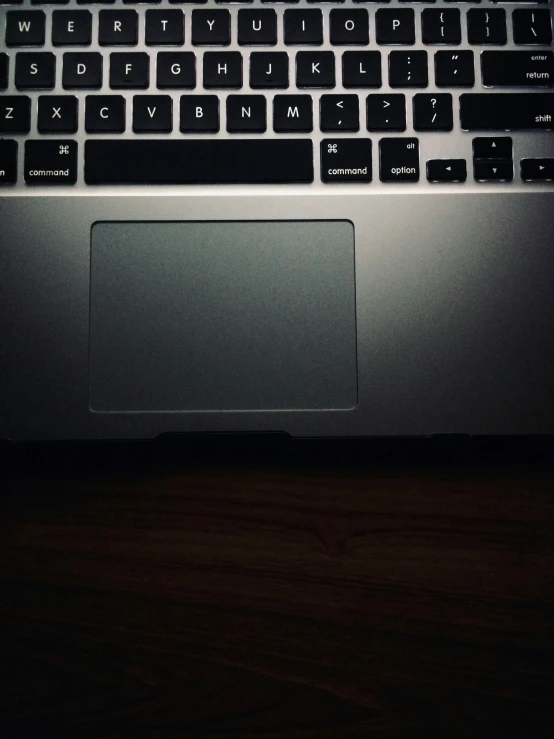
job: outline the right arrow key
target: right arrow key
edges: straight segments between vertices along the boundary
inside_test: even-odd
[[[521,160],[521,176],[522,180],[530,182],[541,182],[554,181],[554,158],[529,158]]]

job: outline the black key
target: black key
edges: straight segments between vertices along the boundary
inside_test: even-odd
[[[330,40],[332,45],[368,45],[369,41],[369,23],[367,10],[363,9],[352,9],[348,10],[340,9],[333,9],[330,13]]]
[[[203,75],[205,88],[232,89],[238,89],[242,87],[242,55],[238,52],[205,52],[203,62]]]
[[[392,45],[401,44],[415,44],[415,18],[413,9],[403,9],[379,9],[376,13],[376,36],[378,44]]]
[[[219,115],[219,98],[215,95],[191,95],[189,96],[182,96],[180,100],[180,131],[186,133],[214,133],[218,132],[220,128]]]
[[[78,129],[78,102],[76,97],[71,95],[55,96],[49,96],[41,95],[38,99],[38,114],[37,125],[39,133],[75,133]]]
[[[55,85],[55,75],[56,59],[54,54],[50,52],[21,52],[16,55],[15,72],[15,84],[18,89],[52,89]]]
[[[431,182],[447,183],[465,182],[467,178],[467,167],[465,159],[445,159],[441,160],[429,160],[427,163],[427,179]]]
[[[185,39],[184,32],[184,15],[181,10],[173,9],[166,10],[147,10],[145,14],[145,41],[147,45],[182,45]]]
[[[229,45],[231,40],[231,23],[229,11],[224,9],[206,10],[195,10],[192,11],[192,27],[191,36],[193,45]]]
[[[359,110],[358,95],[322,95],[320,99],[320,127],[322,131],[329,132],[335,131],[352,132],[359,131]]]
[[[513,142],[511,137],[479,137],[473,139],[473,155],[474,159],[513,159]]]
[[[73,140],[31,140],[25,142],[24,175],[26,183],[38,185],[47,184],[74,184],[77,179],[77,143]]]
[[[406,102],[404,94],[370,94],[367,99],[367,127],[369,131],[406,131]]]
[[[138,95],[133,97],[133,131],[136,133],[169,133],[172,129],[172,98],[168,95]]]
[[[321,10],[314,9],[298,10],[293,10],[287,9],[284,13],[284,42],[288,45],[321,45],[323,42],[323,19]]]
[[[114,0],[77,0],[78,5],[79,4],[112,4],[116,1]]]
[[[125,100],[123,96],[116,95],[102,96],[87,96],[86,100],[85,119],[85,128],[88,133],[120,133],[125,131]]]
[[[108,10],[101,10],[99,13],[99,44],[104,46],[113,45],[136,45],[138,41],[138,13],[134,10],[120,10],[116,11]]]
[[[71,45],[90,45],[92,38],[92,14],[87,10],[68,11],[62,10],[55,10],[52,15],[52,42],[54,46]]]
[[[313,122],[312,99],[311,95],[275,95],[274,100],[273,119],[275,132],[311,132],[313,129]]]
[[[102,55],[97,52],[70,52],[63,55],[63,65],[62,84],[65,89],[99,89],[102,85]]]
[[[480,9],[470,9],[467,14],[468,36],[469,43],[474,44],[498,44],[502,45],[507,43],[506,14],[503,9],[482,10]]]
[[[419,131],[451,131],[453,128],[453,108],[452,95],[447,93],[433,93],[431,94],[418,94],[414,96],[413,103],[414,130]]]
[[[298,52],[296,56],[296,73],[297,87],[302,88],[331,88],[335,86],[335,58],[333,52]]]
[[[275,45],[277,42],[277,16],[275,11],[271,9],[249,10],[251,9],[240,9],[238,12],[238,43],[242,45]]]
[[[196,85],[196,58],[194,52],[160,52],[157,56],[157,87],[161,89],[193,89]]]
[[[0,90],[7,88],[8,84],[9,60],[7,54],[3,53],[0,53]]]
[[[474,160],[474,176],[475,180],[480,182],[497,181],[513,181],[513,162],[510,160],[491,161],[485,160]]]
[[[312,183],[314,178],[312,141],[308,139],[237,139],[213,140],[90,140],[85,143],[85,181],[89,184],[217,184]]]
[[[5,40],[7,46],[40,46],[44,44],[45,40],[45,13],[42,11],[8,11],[6,15],[6,27]]]
[[[389,54],[389,82],[391,87],[428,87],[428,74],[427,51],[394,51]]]
[[[386,138],[380,140],[380,179],[384,182],[415,182],[419,181],[419,143],[417,139],[411,138]]]
[[[475,83],[474,56],[473,51],[439,51],[435,53],[435,80],[437,87],[473,87]]]
[[[547,93],[482,93],[480,94],[461,94],[460,99],[460,113],[462,130],[470,131],[475,130],[554,130],[554,95]]]
[[[289,84],[289,62],[287,52],[253,52],[250,56],[250,87],[254,89],[288,88]]]
[[[30,130],[31,116],[31,99],[27,96],[19,95],[17,96],[0,96],[0,134],[9,133],[28,133]]]
[[[552,43],[552,23],[550,11],[541,9],[535,10],[519,9],[512,12],[514,43],[528,45],[543,44],[548,45]]]
[[[139,88],[146,89],[149,85],[149,58],[148,54],[141,52],[135,52],[131,53],[114,53],[110,54],[110,87],[113,89],[124,89]]]
[[[31,0],[32,5],[41,5],[62,4],[68,4],[70,0]]]
[[[346,88],[374,88],[381,87],[382,83],[381,70],[381,53],[377,51],[348,51],[343,54],[342,61],[342,72],[343,86]]]
[[[18,146],[17,141],[0,139],[0,185],[17,183],[17,154]]]
[[[521,176],[522,180],[530,182],[537,182],[554,181],[554,158],[538,158],[534,159],[521,159]],[[1,161],[1,149],[0,151],[0,163]]]
[[[266,98],[262,95],[228,95],[227,100],[226,114],[227,116],[227,131],[234,133],[261,133],[265,132],[267,127],[266,118]]]
[[[18,5],[23,3],[23,0],[3,0],[3,3],[1,4],[8,5]]]
[[[461,28],[460,11],[457,9],[426,9],[422,11],[422,35],[423,43],[428,44],[461,44]]]
[[[483,86],[488,87],[502,86],[515,87],[552,87],[554,80],[554,53],[550,51],[533,52],[521,51],[483,51],[481,55],[481,65]]]
[[[372,178],[372,144],[370,139],[354,138],[356,139],[325,139],[321,141],[321,177],[323,182],[370,182]]]

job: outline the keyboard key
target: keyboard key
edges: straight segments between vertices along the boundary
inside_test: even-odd
[[[181,10],[173,9],[165,10],[147,10],[145,14],[145,41],[147,45],[182,45],[185,39],[184,30],[184,15]]]
[[[481,55],[482,80],[485,87],[505,86],[512,87],[552,87],[554,79],[554,53],[550,51],[535,52],[519,51],[483,51]]]
[[[136,133],[169,133],[172,129],[172,98],[168,95],[136,95],[133,99],[133,131]]]
[[[321,177],[323,182],[370,182],[372,178],[372,143],[370,139],[354,138],[356,139],[324,139],[321,143]]]
[[[68,11],[62,10],[55,10],[52,15],[52,42],[54,46],[71,45],[90,45],[92,38],[92,14],[87,10]]]
[[[382,182],[415,182],[419,181],[419,143],[417,139],[413,138],[388,138],[380,140],[380,178]]]
[[[53,96],[40,95],[38,99],[38,114],[37,125],[39,133],[75,133],[78,129],[78,102],[76,97],[71,95]]]
[[[266,98],[262,95],[228,95],[227,100],[226,114],[227,116],[227,131],[233,133],[261,133],[265,132],[267,127],[266,118]]]
[[[501,131],[512,130],[553,130],[554,108],[554,95],[547,93],[483,93],[479,94],[461,94],[460,99],[460,113],[462,130],[470,131],[475,130],[497,130]]]
[[[253,52],[250,56],[250,87],[254,89],[288,88],[289,84],[289,62],[287,52]]]
[[[27,96],[19,95],[17,96],[0,96],[0,134],[9,133],[28,133],[30,130],[31,116],[31,99]]]
[[[31,0],[32,5],[43,5],[64,4],[68,4],[70,0]]]
[[[376,13],[376,33],[377,43],[385,45],[408,44],[415,44],[415,18],[413,9],[403,9],[379,9]]]
[[[0,52],[0,90],[7,88],[8,84],[9,60],[7,54]]]
[[[192,27],[191,36],[193,45],[229,45],[231,40],[231,17],[229,11],[224,9],[206,10],[198,10],[196,9],[192,11]]]
[[[87,133],[121,133],[125,131],[125,100],[123,96],[115,95],[99,95],[97,96],[87,96],[86,100],[85,115],[85,129]]]
[[[298,52],[296,56],[296,79],[298,88],[331,88],[335,86],[335,58],[333,52]]]
[[[189,96],[182,96],[180,100],[180,131],[184,133],[215,133],[220,130],[219,113],[219,98],[215,95],[193,95]]]
[[[6,15],[6,27],[5,40],[7,46],[40,46],[44,44],[45,40],[45,13],[42,11],[8,11]]]
[[[369,22],[367,9],[352,9],[348,10],[340,9],[333,9],[330,13],[330,41],[332,45],[369,45]]]
[[[474,159],[513,159],[513,142],[511,137],[479,137],[473,139],[473,155]]]
[[[242,87],[242,55],[238,52],[205,52],[203,62],[203,75],[205,88],[232,89],[237,89]]]
[[[237,139],[222,140],[90,140],[85,143],[85,181],[89,184],[227,184],[312,183],[314,178],[312,141],[308,139]]]
[[[192,52],[160,52],[157,56],[157,87],[161,89],[193,89],[196,85],[196,55]]]
[[[238,43],[241,45],[275,45],[277,42],[277,17],[276,12],[272,9],[261,9],[257,10],[243,9],[238,10]]]
[[[475,180],[480,182],[499,181],[513,181],[513,164],[511,160],[488,161],[489,160],[474,160],[474,176]]]
[[[389,54],[389,82],[391,87],[428,87],[428,74],[427,51],[394,51]]]
[[[359,131],[360,127],[359,120],[359,104],[357,95],[350,95],[322,95],[320,99],[320,127],[322,131],[329,132],[354,132]]]
[[[323,19],[321,10],[312,9],[300,10],[293,10],[287,9],[284,13],[284,42],[288,45],[321,45],[323,42]]]
[[[74,184],[77,179],[77,143],[73,140],[31,140],[25,142],[24,175],[26,183],[38,185],[47,184]]]
[[[138,88],[146,89],[149,85],[149,58],[148,54],[142,52],[124,53],[117,53],[110,54],[110,87],[113,89],[126,89]]]
[[[401,94],[370,94],[367,99],[367,127],[369,131],[406,131],[406,102],[405,95]]]
[[[422,39],[424,44],[450,44],[452,45],[461,43],[461,28],[460,11],[457,9],[424,9],[421,14],[422,20]]]
[[[305,133],[313,131],[313,121],[312,98],[310,95],[275,95],[274,100],[273,120],[274,122],[274,131],[279,133],[284,132],[288,133],[295,132],[301,132]]]
[[[427,163],[427,178],[430,182],[443,183],[448,183],[465,182],[467,178],[467,167],[465,159],[443,159],[441,160],[429,160]]]
[[[470,44],[497,44],[502,45],[507,43],[506,14],[503,9],[482,10],[480,9],[472,9],[467,12],[468,39]]]
[[[0,139],[0,185],[13,184],[17,182],[17,156],[18,146],[17,141]]]
[[[452,95],[447,93],[433,93],[431,94],[418,94],[414,96],[413,102],[414,130],[419,131],[451,131],[453,128],[453,108]]]
[[[530,182],[537,182],[554,181],[554,158],[537,158],[533,159],[521,159],[521,176],[522,180]],[[1,152],[0,154],[0,163],[1,161]]]
[[[342,57],[342,74],[343,86],[346,88],[376,88],[382,86],[381,69],[381,53],[377,51],[346,51]]]
[[[473,51],[439,51],[435,53],[435,80],[437,87],[473,87],[475,83],[474,56]]]
[[[552,21],[550,11],[541,9],[537,10],[518,9],[512,12],[514,42],[517,44],[530,45],[543,44],[548,45],[552,43]]]
[[[102,55],[97,52],[68,52],[63,55],[63,65],[62,84],[65,89],[99,89],[102,85]]]
[[[50,52],[21,52],[16,55],[15,72],[15,84],[18,89],[52,89],[55,85],[55,75],[56,59],[54,54]]]
[[[113,45],[136,45],[138,41],[138,13],[133,10],[120,10],[116,11],[108,10],[101,10],[99,13],[99,44],[104,46]]]

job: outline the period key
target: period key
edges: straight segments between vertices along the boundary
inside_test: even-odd
[[[322,181],[327,183],[340,182],[370,182],[372,178],[372,145],[370,139],[363,138],[341,139],[324,139],[321,143],[321,173]]]

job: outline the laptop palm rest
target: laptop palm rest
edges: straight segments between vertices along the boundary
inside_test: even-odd
[[[100,222],[93,225],[91,240],[90,347],[90,409],[99,412],[121,412],[328,409],[349,409],[357,404],[354,227],[349,221],[289,222]]]

